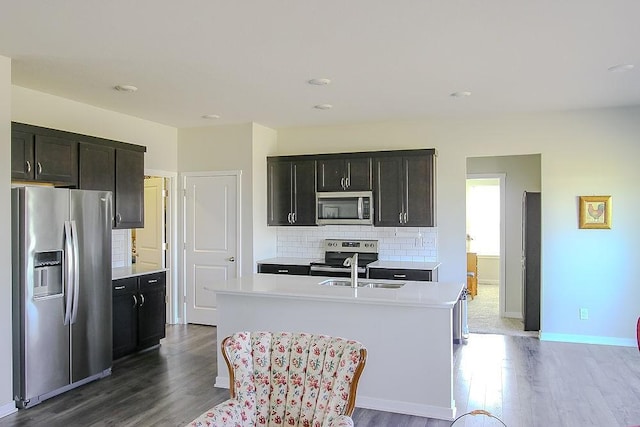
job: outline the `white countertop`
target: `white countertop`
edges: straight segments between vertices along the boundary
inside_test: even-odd
[[[401,261],[387,261],[379,260],[374,262],[367,265],[368,268],[393,269],[400,269],[423,270],[436,270],[440,266],[441,262],[423,262]]]
[[[130,266],[114,268],[112,270],[112,280],[114,280],[131,277],[154,273],[165,271],[168,270],[165,268],[154,268],[137,264],[133,264]]]
[[[244,295],[288,297],[294,299],[338,301],[349,303],[387,305],[394,305],[441,308],[451,309],[456,302],[465,284],[459,283],[406,281],[404,286],[398,289],[376,289],[343,287],[320,285],[319,282],[328,279],[342,280],[344,279],[315,276],[301,276],[270,274],[255,274],[218,283],[215,289],[205,286],[205,290],[226,294],[239,294]],[[398,283],[396,281],[375,280],[377,282],[385,282]],[[374,280],[360,279],[361,283]]]
[[[423,262],[401,261],[389,261],[379,260],[367,265],[368,268],[391,269],[401,269],[424,270],[429,270],[434,271],[440,266],[441,262]],[[320,258],[307,258],[285,257],[275,257],[257,261],[257,264],[269,264],[292,265],[308,266],[313,262],[323,262],[324,260]]]
[[[257,261],[257,264],[269,264],[292,265],[309,266],[313,262],[323,261],[322,259],[316,258],[307,258],[285,257],[273,257],[275,258],[270,258]]]

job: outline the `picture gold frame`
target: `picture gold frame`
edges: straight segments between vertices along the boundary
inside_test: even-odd
[[[611,212],[612,208],[611,197],[610,195],[607,196],[579,196],[579,229],[611,229]]]

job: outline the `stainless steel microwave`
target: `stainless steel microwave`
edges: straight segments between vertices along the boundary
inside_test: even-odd
[[[316,195],[317,208],[316,213],[316,224],[321,225],[342,224],[365,225],[373,223],[373,195],[371,191],[364,191],[360,192],[317,192]]]

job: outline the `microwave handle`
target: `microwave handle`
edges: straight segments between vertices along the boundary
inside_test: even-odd
[[[359,219],[363,219],[363,197],[358,197],[358,217]]]

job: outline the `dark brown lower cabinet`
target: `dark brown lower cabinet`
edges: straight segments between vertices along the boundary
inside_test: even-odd
[[[258,264],[258,273],[284,274],[293,275],[310,275],[310,265],[295,265],[273,264]]]
[[[113,360],[124,356],[159,344],[160,340],[165,337],[166,312],[166,272],[151,274],[115,280],[113,282]]]

